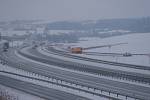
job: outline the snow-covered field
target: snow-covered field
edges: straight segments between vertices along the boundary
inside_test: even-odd
[[[85,50],[86,52],[90,52],[107,53],[125,53],[127,52],[133,54],[149,54],[147,55],[134,55],[130,57],[124,57],[110,56],[106,56],[86,55],[82,54],[79,56],[84,56],[97,59],[101,59],[111,61],[115,61],[125,63],[141,65],[145,65],[150,66],[150,44],[149,46],[150,40],[150,33],[135,33],[137,34],[132,34],[120,36],[118,36],[107,38],[88,38],[90,37],[85,38],[81,38],[81,39],[82,40],[77,43],[73,43],[68,45],[75,45],[79,47],[90,47],[95,46],[106,45],[120,43],[126,43],[128,44],[116,45],[118,46],[113,46],[110,48],[107,47],[103,48],[99,48],[95,49]]]

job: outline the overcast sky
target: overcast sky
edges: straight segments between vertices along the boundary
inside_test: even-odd
[[[7,20],[33,19],[43,19],[52,21],[61,20],[83,20],[98,19],[117,18],[121,18],[140,17],[145,17],[150,16],[150,0],[0,0],[0,21]]]

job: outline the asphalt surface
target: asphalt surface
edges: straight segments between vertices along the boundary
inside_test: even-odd
[[[61,91],[56,90],[54,89],[41,86],[26,82],[11,78],[1,75],[0,76],[0,84],[2,84],[2,85],[17,89],[18,90],[34,95],[45,99],[48,100],[91,100],[80,96],[75,95]]]
[[[131,84],[120,82],[110,80],[106,79],[99,78],[91,76],[83,75],[84,74],[75,73],[63,70],[59,70],[55,68],[52,68],[48,66],[41,65],[28,61],[27,61],[24,59],[19,58],[15,55],[13,50],[4,55],[8,61],[14,62],[9,65],[16,67],[29,71],[35,72],[40,74],[43,75],[60,79],[70,82],[71,82],[85,86],[87,86],[99,89],[106,90],[120,94],[129,95],[127,96],[136,97],[142,99],[148,100],[150,97],[150,88],[145,87]],[[20,64],[20,66],[16,66],[16,64]]]

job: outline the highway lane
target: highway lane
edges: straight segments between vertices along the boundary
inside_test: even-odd
[[[64,67],[66,68],[78,70],[82,71],[86,71],[91,73],[102,74],[106,76],[108,76],[110,73],[110,76],[117,77],[121,77],[131,79],[131,80],[142,81],[149,83],[150,83],[150,75],[143,73],[134,72],[130,72],[118,69],[112,69],[96,66],[84,64],[82,64],[75,62],[68,61],[57,58],[52,57],[44,55],[45,54],[42,54],[35,49],[27,49],[28,52],[25,51],[27,50],[22,49],[24,50],[20,52],[24,52],[21,54],[26,54],[30,56],[26,56],[26,55],[24,56],[29,57],[40,62],[46,63],[48,64],[55,65],[60,67]],[[34,57],[31,57],[31,55],[34,55]],[[131,68],[130,70],[132,70]]]
[[[15,55],[13,51],[12,51],[8,53],[4,56],[10,61],[18,63],[16,64],[21,64],[21,66],[18,66],[18,67],[26,70],[35,72],[43,75],[57,78],[71,82],[85,86],[91,87],[104,90],[114,91],[119,94],[125,94],[129,96],[135,96],[139,98],[150,98],[149,92],[150,94],[150,88],[145,87],[136,85],[134,85],[126,83],[118,82],[106,79],[99,78],[95,77],[89,76],[84,75],[70,72],[68,71],[55,69],[48,66],[41,65],[33,63],[34,62],[27,61],[24,59],[19,58]],[[15,64],[14,67],[17,67]],[[13,64],[10,65],[13,66]]]
[[[26,82],[11,78],[10,78],[6,76],[0,75],[0,84],[13,88],[18,90],[23,91],[30,94],[35,95],[39,97],[43,98],[47,100],[91,100],[80,96],[75,95],[61,91],[56,90],[54,89],[41,86]]]

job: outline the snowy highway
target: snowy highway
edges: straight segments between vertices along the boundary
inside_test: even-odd
[[[30,71],[37,73],[38,73],[45,76],[57,78],[57,79],[64,80],[68,82],[78,84],[82,86],[86,86],[90,88],[98,89],[109,92],[115,93],[121,95],[123,95],[129,97],[144,99],[150,98],[149,96],[150,90],[150,88],[149,88],[142,86],[136,85],[120,82],[115,81],[102,78],[99,78],[85,75],[71,72],[63,70],[58,69],[53,67],[47,66],[40,64],[38,64],[28,60],[20,58],[16,55],[15,56],[14,50],[11,50],[11,51],[3,55],[3,57],[4,55],[7,61],[8,59],[8,64],[14,67],[17,67],[25,70]],[[40,56],[37,54],[38,55],[33,55],[36,57]],[[30,55],[32,55],[31,53]]]
[[[149,8],[150,0],[0,0],[0,100],[150,100],[150,22],[150,17]]]
[[[14,56],[14,52],[13,50],[9,52],[11,54],[6,54],[2,56],[5,58],[6,64],[7,64],[12,67],[14,67],[25,70],[31,72],[38,73],[38,74],[46,76],[46,77],[50,77],[55,79],[62,80],[66,82],[70,82],[72,84],[76,83],[76,85],[82,84],[80,85],[83,86],[89,86],[87,87],[91,88],[91,84],[93,83],[89,84],[90,83],[84,80],[79,79],[78,80],[79,76],[77,76],[79,74],[74,74],[71,76],[69,76],[73,73],[68,74],[70,73],[66,72],[68,71],[58,70],[54,68],[48,67],[50,66],[45,66],[41,65],[28,61],[27,60],[18,58],[15,54]],[[73,77],[73,75],[76,75],[76,76],[77,77]],[[108,97],[107,96],[104,96],[105,97],[109,98]],[[76,81],[77,79],[78,81],[78,82]],[[94,86],[93,84],[92,88]],[[111,98],[113,97],[109,97],[110,98]],[[7,62],[6,60],[7,58]],[[102,96],[103,98],[103,94]]]
[[[27,53],[26,49],[28,48],[24,48],[22,53],[20,50],[19,54],[20,53],[25,56],[29,58],[33,59],[37,61],[52,65],[54,65],[64,68],[72,69],[82,71],[91,73],[96,74],[98,74],[115,77],[125,78],[137,81],[143,82],[150,83],[150,73],[149,73],[150,71],[144,70],[135,69],[127,68],[123,68],[121,67],[104,64],[98,63],[100,64],[90,62],[89,60],[87,65],[87,62],[85,63],[82,63],[86,61],[82,60],[76,60],[79,62],[72,62],[74,61],[73,59],[69,60],[71,58],[67,59],[65,57],[61,58],[61,59],[52,55],[48,56],[46,54],[42,54],[36,50],[30,49],[29,48]],[[60,55],[59,57],[61,57]]]

